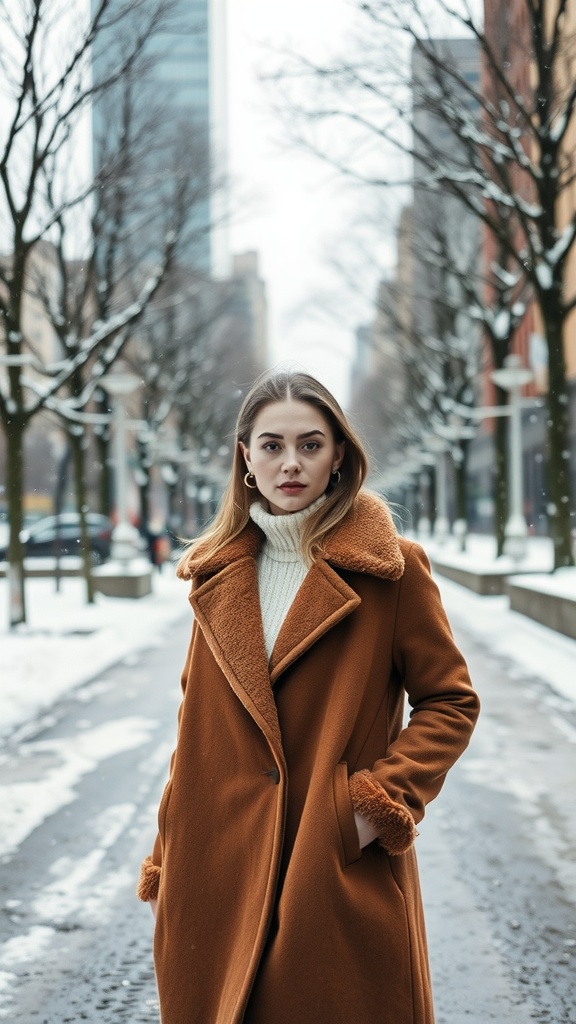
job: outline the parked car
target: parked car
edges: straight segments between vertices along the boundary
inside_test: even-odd
[[[7,549],[9,540],[9,523],[7,511],[3,507],[0,511],[0,561],[3,553]],[[34,525],[45,517],[41,513],[26,511],[23,516],[23,528],[28,528]]]
[[[78,513],[66,512],[56,516],[45,517],[21,532],[20,537],[25,549],[25,555],[32,557],[54,557],[56,553],[57,536],[60,542],[60,554],[64,556],[80,554],[80,518]],[[112,524],[110,519],[97,513],[87,513],[87,521],[91,555],[93,564],[100,564],[110,556]],[[7,559],[7,542],[0,547],[0,562]]]

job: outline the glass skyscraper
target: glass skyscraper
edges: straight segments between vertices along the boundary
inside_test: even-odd
[[[224,228],[214,228],[215,222],[221,222],[225,203],[224,190],[226,138],[225,63],[225,0],[177,0],[171,12],[169,26],[151,36],[144,52],[151,62],[142,72],[142,87],[164,111],[164,121],[172,121],[177,130],[193,136],[196,156],[206,175],[206,197],[195,203],[192,223],[194,240],[184,257],[197,271],[226,273],[228,259]],[[114,114],[110,115],[109,99],[94,104],[93,117],[93,148],[95,171],[101,165],[107,132],[113,131]],[[112,29],[100,35],[95,46],[93,59],[96,79],[105,67],[115,42],[112,38]],[[151,11],[157,4],[157,0],[150,0]],[[140,8],[139,24],[143,13]]]

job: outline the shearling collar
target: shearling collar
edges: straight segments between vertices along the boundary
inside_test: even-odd
[[[360,491],[352,508],[342,522],[325,537],[323,548],[323,558],[330,564],[342,569],[364,573],[385,579],[398,580],[404,572],[404,560],[399,545],[397,532],[389,511],[381,499],[365,491]],[[255,523],[249,521],[241,534],[222,548],[209,560],[203,557],[201,544],[190,556],[187,562],[179,568],[178,575],[184,579],[211,575],[246,557],[256,557],[262,545],[263,535]]]

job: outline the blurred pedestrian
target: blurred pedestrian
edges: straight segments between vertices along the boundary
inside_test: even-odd
[[[196,617],[183,676],[178,742],[159,810],[159,832],[153,853],[143,864],[139,893],[156,911],[155,960],[163,1024],[433,1024],[425,934],[414,844],[426,804],[438,794],[448,770],[468,744],[479,706],[463,659],[455,645],[422,548],[398,536],[386,503],[361,488],[368,468],[364,450],[335,399],[318,381],[303,373],[279,373],[257,380],[240,410],[231,478],[215,521],[182,557],[178,574],[192,581],[191,602]],[[408,726],[402,725],[405,693],[413,709]]]
[[[154,523],[149,525],[147,533],[148,552],[150,561],[157,569],[161,571],[164,563],[170,559],[172,550],[171,543],[165,528],[161,523]]]

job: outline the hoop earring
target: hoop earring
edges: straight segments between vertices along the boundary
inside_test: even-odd
[[[334,478],[336,479],[331,479],[331,481],[334,487],[335,487],[339,484],[341,479],[341,475],[339,469],[332,473],[332,478],[336,477]]]
[[[245,486],[250,489],[257,489],[256,479],[253,473],[250,471],[245,474],[244,479]],[[254,483],[249,483],[249,478],[252,478],[254,481]]]

